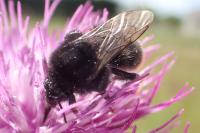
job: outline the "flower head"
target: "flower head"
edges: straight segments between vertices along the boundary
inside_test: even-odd
[[[13,0],[8,1],[8,12],[3,0],[0,3],[0,87],[0,132],[7,132],[79,132],[122,132],[130,128],[136,133],[136,128],[135,121],[147,115],[161,111],[189,94],[193,90],[186,84],[172,99],[153,105],[152,101],[160,87],[162,79],[174,63],[173,51],[159,58],[139,71],[141,77],[134,81],[126,81],[112,80],[108,87],[105,95],[101,95],[97,93],[92,93],[82,96],[76,94],[77,102],[70,106],[64,102],[65,106],[61,109],[55,107],[48,117],[47,121],[43,123],[43,119],[45,107],[45,98],[43,82],[48,67],[47,65],[48,59],[51,53],[58,45],[66,33],[72,30],[77,29],[82,32],[86,32],[96,25],[101,24],[107,20],[108,12],[105,8],[103,11],[93,11],[93,6],[88,2],[83,5],[80,5],[72,17],[70,18],[62,32],[57,33],[48,31],[48,25],[53,14],[60,0],[54,0],[51,5],[49,0],[45,0],[44,17],[42,21],[35,24],[35,26],[29,27],[29,21],[30,17],[22,18],[21,2],[17,2],[17,13],[15,13],[14,4]],[[139,41],[144,50],[146,60],[159,48],[159,45],[146,45],[154,36],[149,36]],[[158,128],[151,131],[153,133],[163,130],[167,130],[169,125],[173,125],[173,121],[184,111],[182,110]],[[64,123],[62,117],[64,112],[68,122]],[[158,71],[152,72],[158,66],[163,66]],[[76,108],[79,113],[73,113],[72,108]],[[185,132],[188,131],[189,124],[186,125]],[[57,39],[55,35],[60,36]]]

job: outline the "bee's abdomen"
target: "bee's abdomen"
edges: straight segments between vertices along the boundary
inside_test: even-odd
[[[135,68],[141,63],[143,54],[142,55],[142,50],[138,43],[133,43],[130,45],[117,55],[111,60],[110,64],[115,67],[125,68],[129,68],[133,69]]]

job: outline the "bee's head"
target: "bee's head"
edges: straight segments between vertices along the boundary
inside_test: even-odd
[[[51,106],[55,106],[55,105],[64,99],[66,99],[66,97],[62,91],[59,90],[62,90],[58,87],[57,83],[58,82],[54,80],[50,77],[47,77],[44,82],[44,85],[46,97],[47,103],[51,105]]]

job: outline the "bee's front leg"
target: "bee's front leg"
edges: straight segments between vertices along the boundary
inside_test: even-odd
[[[74,94],[72,94],[74,93],[70,94],[68,98],[69,102],[69,106],[70,105],[74,103],[76,103],[76,100]],[[78,110],[75,108],[73,108],[71,109],[73,113],[78,113]]]
[[[67,123],[67,119],[66,118],[65,113],[63,113],[64,122]],[[60,108],[60,109],[64,109],[63,108],[60,102],[58,103]]]
[[[68,96],[69,104],[70,105],[76,102],[76,100],[74,94],[73,93]]]
[[[48,104],[45,108],[43,120],[43,122],[44,124],[46,120],[50,111],[51,111],[51,106],[49,105]]]

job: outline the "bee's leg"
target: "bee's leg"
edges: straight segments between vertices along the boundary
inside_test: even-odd
[[[51,106],[47,105],[47,107],[45,107],[44,117],[43,120],[43,124],[45,122],[48,116],[48,115],[51,110]]]
[[[108,68],[106,66],[105,69],[104,67],[96,77],[94,80],[90,81],[89,88],[90,89],[94,89],[94,91],[98,92],[103,95],[104,94],[106,90],[105,90],[109,82],[109,76],[110,72]]]
[[[76,102],[76,101],[75,97],[73,93],[71,93],[68,98],[69,102],[69,106],[70,105]]]
[[[75,97],[73,93],[71,93],[68,98],[69,102],[69,106],[70,105],[76,102],[76,101]],[[73,113],[77,113],[79,111],[75,108],[72,108]]]
[[[82,36],[82,33],[76,30],[75,30],[73,31],[72,31],[66,34],[64,38],[65,41],[69,42],[73,41],[79,37]]]
[[[137,78],[138,77],[140,76],[136,73],[132,73],[126,72],[122,70],[120,70],[116,68],[111,68],[112,73],[118,76],[119,77],[121,78],[119,79],[128,80],[133,80]]]
[[[67,123],[66,117],[64,112],[63,114],[64,122]],[[63,108],[60,102],[58,103],[60,108],[60,109],[64,109]]]
[[[95,91],[99,93],[99,95],[101,95],[106,99],[110,98],[109,97],[106,93],[106,89],[109,83],[109,81],[110,69],[109,69],[106,67],[104,67],[93,80],[88,80],[88,83],[85,84],[87,85],[82,87],[86,90],[85,91],[89,92],[94,91]]]

